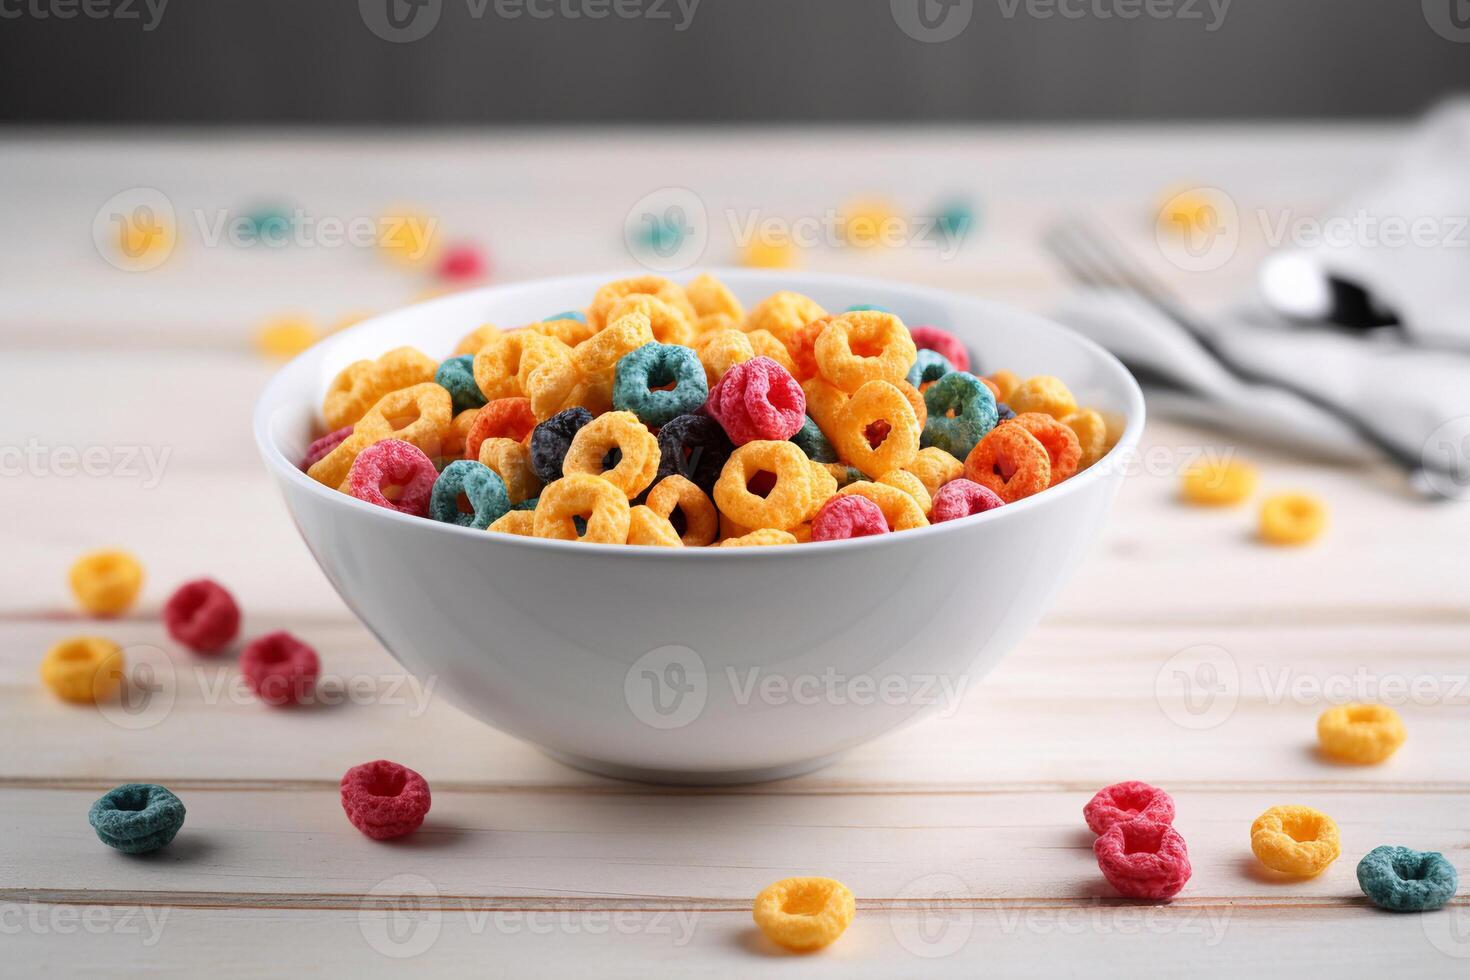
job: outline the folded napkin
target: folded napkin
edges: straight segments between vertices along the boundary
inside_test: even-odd
[[[1345,245],[1329,243],[1279,252],[1262,268],[1261,295],[1195,320],[1222,356],[1218,358],[1181,326],[1137,296],[1125,292],[1089,291],[1072,297],[1055,315],[1113,351],[1139,373],[1149,390],[1150,408],[1167,415],[1209,423],[1326,458],[1359,461],[1393,455],[1405,467],[1428,466],[1430,490],[1442,496],[1470,497],[1470,227],[1453,237],[1458,216],[1470,217],[1470,102],[1440,109],[1429,118],[1391,175],[1339,208],[1339,214],[1434,219],[1443,235],[1434,246],[1398,245],[1392,237],[1375,242],[1367,234]],[[1356,425],[1313,402],[1319,402],[1357,417]],[[1389,451],[1362,435],[1364,425]]]

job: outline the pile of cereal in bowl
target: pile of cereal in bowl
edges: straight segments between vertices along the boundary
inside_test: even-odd
[[[321,409],[327,433],[310,445],[302,466],[312,479],[373,504],[415,516],[499,533],[588,542],[677,547],[793,544],[883,534],[971,516],[1046,490],[1098,461],[1115,441],[1099,411],[1079,407],[1063,381],[1046,375],[1022,380],[1008,371],[972,374],[970,354],[955,336],[935,326],[908,327],[890,311],[860,305],[833,315],[800,293],[777,292],[748,311],[720,281],[702,275],[685,286],[650,275],[610,283],[598,289],[585,311],[568,311],[519,328],[478,327],[442,363],[409,346],[350,364],[332,381]]]

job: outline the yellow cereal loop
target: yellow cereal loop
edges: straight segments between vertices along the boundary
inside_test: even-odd
[[[830,322],[816,339],[814,353],[818,371],[824,379],[844,391],[854,392],[870,381],[880,380],[895,384],[902,382],[917,359],[917,349],[907,329],[899,319],[891,314],[874,311],[857,311],[838,316]]]
[[[918,477],[904,469],[895,469],[882,474],[877,478],[876,483],[894,487],[906,493],[913,498],[927,518],[931,508],[931,496],[924,484]]]
[[[521,365],[528,339],[533,348],[546,337],[532,331],[514,330],[495,336],[475,354],[472,369],[476,384],[488,401],[511,397],[524,397],[525,393],[521,385]]]
[[[1250,497],[1256,488],[1258,477],[1256,468],[1247,463],[1231,460],[1199,462],[1193,465],[1184,473],[1181,483],[1181,498],[1188,503],[1204,506],[1227,506],[1241,503]]]
[[[793,241],[767,241],[757,238],[751,241],[741,252],[740,263],[746,267],[771,269],[796,267],[800,261],[799,250]]]
[[[701,488],[685,477],[676,474],[662,478],[647,495],[647,506],[660,516],[673,522],[677,520],[683,527],[680,537],[684,544],[695,547],[709,545],[719,533],[719,519],[714,504]]]
[[[695,324],[695,338],[701,338],[718,331],[727,330],[740,330],[742,319],[737,319],[725,313],[714,313],[699,317]]]
[[[812,488],[811,499],[805,522],[808,526],[807,537],[809,541],[809,523],[820,509],[838,490],[838,481],[826,465],[809,461]]]
[[[454,356],[469,355],[476,354],[487,345],[501,334],[499,328],[492,324],[486,323],[476,328],[462,338],[457,344],[453,352]]]
[[[1018,385],[1002,400],[1018,414],[1033,412],[1045,414],[1060,420],[1076,412],[1078,408],[1075,398],[1065,384],[1061,380],[1049,375],[1041,375],[1029,378]]]
[[[801,294],[789,291],[780,291],[766,298],[750,311],[743,326],[744,331],[767,330],[784,345],[788,344],[793,334],[808,323],[826,315],[826,311],[812,299]]]
[[[927,447],[919,451],[914,458],[904,469],[918,477],[931,497],[945,484],[963,476],[964,463],[939,447]]]
[[[546,486],[539,498],[534,517],[534,532],[537,537],[593,543],[627,544],[631,520],[629,501],[621,488],[600,477],[579,473],[566,476]],[[586,521],[585,531],[579,535],[573,519],[580,516]]]
[[[517,383],[523,393],[530,399],[532,411],[539,422],[570,406],[569,401],[573,393],[583,381],[583,377],[574,360],[573,349],[554,337],[528,331],[521,345],[521,354],[517,371]]]
[[[104,701],[113,696],[122,683],[125,658],[117,644],[101,637],[84,636],[65,639],[49,649],[40,665],[40,675],[44,683],[61,699],[76,703],[91,703]]]
[[[734,329],[722,329],[705,336],[694,349],[704,367],[708,384],[713,387],[731,367],[749,360],[756,356],[750,340],[744,332]]]
[[[791,529],[790,534],[796,539],[796,543],[811,543],[812,526],[810,521],[806,521]]]
[[[715,315],[725,315],[731,317],[737,323],[745,318],[745,308],[724,283],[708,274],[701,274],[684,287],[686,295],[699,319]]]
[[[807,402],[807,413],[830,440],[838,425],[840,412],[845,407],[850,395],[821,378],[817,377],[803,382],[802,386]]]
[[[786,346],[769,331],[764,329],[749,330],[746,335],[754,350],[756,356],[767,357],[777,362],[789,373],[794,375],[796,368],[793,360]]]
[[[877,505],[892,531],[898,531],[927,526],[929,523],[918,503],[911,495],[893,486],[865,481],[858,481],[841,488],[837,493],[863,496]]]
[[[791,442],[756,440],[737,448],[726,462],[714,487],[714,500],[719,510],[733,521],[753,530],[768,528],[787,530],[806,519],[809,513],[812,494],[812,471],[808,459],[799,447]],[[752,491],[751,485],[759,477],[771,484],[763,494]]]
[[[68,578],[71,591],[83,610],[94,616],[114,616],[126,611],[133,604],[141,590],[143,578],[143,567],[131,554],[119,550],[99,550],[82,555],[71,567]]]
[[[439,363],[411,347],[401,347],[389,351],[374,361],[357,361],[342,370],[330,385],[323,404],[323,417],[330,431],[354,424],[375,404],[388,393],[434,380]]]
[[[284,315],[271,318],[260,325],[255,334],[255,346],[260,353],[269,358],[280,360],[288,360],[312,346],[322,335],[313,320],[303,315]]]
[[[1287,874],[1306,877],[1319,874],[1339,856],[1341,848],[1337,824],[1325,814],[1305,806],[1273,806],[1259,816],[1251,826],[1250,836],[1252,851],[1261,862],[1273,870]]]
[[[1100,459],[1108,452],[1107,429],[1106,424],[1101,414],[1091,409],[1082,409],[1065,417],[1061,421],[1071,429],[1078,439],[1082,454],[1079,464],[1079,470],[1088,468]]]
[[[410,266],[419,266],[431,261],[437,256],[439,248],[437,219],[412,211],[395,210],[384,214],[379,220],[378,246],[384,256],[397,263]]]
[[[531,464],[530,450],[526,444],[504,437],[486,438],[479,447],[478,461],[499,475],[505,485],[509,501],[513,504],[536,497],[541,491],[542,481],[537,477]]]
[[[617,361],[629,352],[655,340],[650,322],[647,316],[640,313],[632,313],[608,324],[591,337],[574,348],[574,354],[577,364],[584,376],[591,378],[602,377],[612,378]]]
[[[855,201],[848,206],[843,217],[843,236],[846,243],[857,248],[870,248],[894,243],[890,238],[899,231],[893,208],[885,202],[873,200],[869,201]]]
[[[657,439],[633,413],[624,411],[604,413],[577,431],[563,461],[562,470],[565,475],[580,474],[599,476],[623,490],[628,500],[639,495],[653,480],[657,472],[660,456]],[[603,468],[607,457],[614,448],[620,451],[621,459],[610,469]]]
[[[598,331],[616,319],[611,314],[613,307],[626,297],[636,295],[648,295],[680,311],[691,324],[698,318],[696,311],[683,289],[664,277],[651,275],[615,281],[598,288],[587,311],[588,324]]]
[[[851,891],[840,882],[825,877],[795,877],[781,880],[767,887],[756,897],[753,910],[753,919],[764,935],[778,945],[796,951],[813,951],[831,944],[845,932],[855,915],[855,900]]]
[[[1009,399],[1020,383],[1020,379],[1014,372],[1003,369],[989,375],[984,378],[994,384],[997,390],[997,401],[1009,403]]]
[[[793,544],[799,543],[797,537],[789,531],[780,530],[769,528],[762,528],[737,537],[728,537],[720,542],[719,547],[748,547]]]
[[[1324,504],[1316,497],[1301,493],[1286,493],[1273,496],[1263,502],[1260,517],[1260,537],[1267,543],[1279,545],[1298,545],[1309,543],[1321,534],[1326,525],[1326,510]]]
[[[1324,754],[1340,761],[1362,764],[1373,764],[1381,762],[1393,755],[1406,739],[1406,729],[1399,715],[1392,709],[1383,705],[1353,703],[1330,708],[1319,717],[1317,725],[1319,743]]]
[[[639,313],[648,318],[655,339],[658,343],[677,345],[688,345],[695,335],[694,319],[683,310],[653,296],[642,294],[633,294],[623,298],[613,305],[608,314],[610,323],[632,313]]]
[[[751,529],[735,522],[727,514],[719,513],[719,535],[721,542],[725,540],[744,536],[750,533]]]
[[[668,547],[683,547],[684,543],[678,532],[668,518],[657,513],[646,505],[639,505],[631,508],[627,544]]]
[[[453,418],[452,400],[447,390],[432,382],[388,392],[354,426],[353,432],[331,452],[308,470],[308,476],[330,486],[341,487],[356,456],[366,447],[384,439],[396,439],[411,443],[432,459],[443,455],[443,446]]]
[[[513,510],[508,512],[488,526],[487,531],[530,537],[534,536],[534,512],[525,510]]]
[[[886,381],[876,380],[863,384],[838,412],[834,428],[829,437],[841,457],[866,474],[884,473],[904,467],[912,461],[919,449],[921,430],[910,403],[900,390]]]
[[[585,321],[571,318],[562,318],[546,321],[542,321],[529,325],[527,329],[556,339],[572,348],[591,337],[595,332]]]
[[[904,380],[898,382],[894,385],[904,394],[913,410],[921,432],[928,419],[927,406],[923,393],[916,387]]]

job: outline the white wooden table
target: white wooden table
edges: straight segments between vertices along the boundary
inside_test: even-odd
[[[1151,422],[1142,471],[1128,481],[1102,543],[1038,630],[948,712],[858,749],[828,770],[788,782],[708,792],[608,782],[561,766],[414,687],[325,584],[267,483],[246,431],[252,399],[272,369],[247,344],[259,318],[295,306],[324,319],[406,302],[425,285],[361,249],[298,247],[282,252],[203,247],[188,224],[176,254],[153,273],[122,273],[100,260],[89,239],[95,211],[112,194],[140,185],[161,189],[184,215],[281,195],[319,215],[368,216],[401,201],[442,217],[446,233],[491,240],[503,279],[628,266],[619,233],[630,204],[663,185],[693,188],[723,226],[725,208],[801,216],[874,192],[916,211],[955,191],[982,199],[981,234],[949,262],[921,248],[809,255],[809,266],[927,281],[1046,309],[1065,289],[1035,244],[1049,218],[1083,207],[1115,224],[1182,289],[1206,303],[1246,283],[1262,245],[1248,234],[1238,260],[1208,277],[1172,271],[1149,252],[1149,209],[1168,187],[1213,183],[1250,208],[1317,208],[1388,160],[1397,129],[1229,129],[535,134],[486,138],[438,134],[332,140],[8,134],[0,144],[0,178],[11,228],[0,246],[0,438],[4,560],[0,567],[0,949],[18,971],[252,974],[284,969],[370,976],[409,964],[451,974],[951,975],[1285,975],[1302,969],[1449,976],[1470,962],[1470,896],[1433,916],[1394,916],[1369,907],[1354,882],[1356,859],[1382,842],[1441,850],[1470,878],[1468,508],[1415,502],[1388,470],[1319,466],[1203,430]],[[204,573],[228,583],[245,607],[245,634],[286,627],[318,646],[337,706],[270,711],[237,691],[230,660],[193,659],[166,641],[157,612],[174,584]],[[1098,786],[1143,777],[1174,792],[1195,875],[1175,902],[1159,907],[1116,900],[1097,873],[1079,808]],[[1330,502],[1332,529],[1316,547],[1281,552],[1254,543],[1252,511],[1200,512],[1176,504],[1177,472],[1199,452],[1235,449],[1261,464],[1266,488],[1305,488]],[[83,630],[110,635],[171,694],[134,713],[62,705],[38,685],[36,664],[50,643]],[[812,958],[783,957],[752,932],[750,898],[772,879],[806,872],[839,877],[858,895],[858,917],[842,942]],[[335,785],[347,766],[384,756],[424,772],[435,790],[432,817],[415,837],[375,845],[344,821]],[[105,789],[130,779],[165,783],[187,802],[188,824],[172,846],[143,860],[106,851],[87,827],[86,808]],[[1344,855],[1310,882],[1272,881],[1252,863],[1247,826],[1269,804],[1319,806],[1340,823]],[[1364,769],[1329,765],[1313,752],[1316,714],[1353,693],[1397,704],[1411,739],[1388,765]],[[146,597],[131,616],[102,625],[78,616],[65,589],[65,569],[78,552],[107,543],[132,549],[148,566]],[[101,445],[108,465],[80,474],[68,453]],[[728,227],[713,235],[705,262],[730,260]]]

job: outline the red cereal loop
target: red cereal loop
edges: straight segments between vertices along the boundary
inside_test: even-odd
[[[811,538],[812,542],[847,539],[889,533],[888,525],[881,509],[871,501],[858,495],[836,495],[828,499],[811,521]]]
[[[509,438],[516,442],[524,442],[538,423],[528,397],[508,397],[493,400],[480,408],[466,436],[464,458],[478,460],[479,450],[484,441],[489,438]]]
[[[961,341],[952,334],[938,327],[927,325],[910,327],[910,333],[917,348],[935,351],[945,357],[957,371],[966,372],[970,370],[970,359],[968,351]]]
[[[430,789],[423,777],[412,770],[388,760],[378,760],[353,767],[343,775],[340,785],[342,807],[353,826],[372,839],[383,840],[404,836],[420,826],[431,805]]]
[[[1192,872],[1185,843],[1181,835],[1170,825],[1141,818],[1115,824],[1095,840],[1093,848],[1102,875],[1124,897],[1165,901],[1177,894],[1188,880]]]
[[[960,478],[944,484],[933,496],[929,518],[931,523],[939,523],[971,516],[1002,506],[1006,502],[994,491],[968,479]]]
[[[240,611],[235,601],[228,591],[212,580],[202,579],[188,582],[178,588],[163,607],[162,618],[169,635],[177,642],[197,653],[214,654],[224,649],[237,635],[240,622]]]
[[[307,470],[318,461],[326,456],[348,437],[353,433],[354,425],[347,425],[315,440],[308,446],[304,457],[300,464],[300,469]]]
[[[1084,807],[1083,814],[1089,828],[1096,834],[1104,833],[1116,824],[1140,818],[1159,823],[1172,824],[1175,814],[1175,807],[1171,796],[1163,790],[1141,781],[1132,780],[1117,783],[1100,789]]]
[[[401,440],[388,439],[371,445],[358,454],[349,472],[348,479],[350,494],[372,504],[415,516],[427,516],[431,492],[438,473],[429,457],[417,447]]]
[[[285,631],[277,631],[253,640],[245,646],[241,653],[239,665],[247,684],[261,701],[273,706],[304,703],[313,691],[320,671],[320,661],[314,649]]]
[[[720,423],[733,443],[738,447],[754,441],[786,441],[798,432],[805,420],[806,398],[802,388],[780,364],[768,357],[756,357],[730,368],[711,391],[704,410]]]

